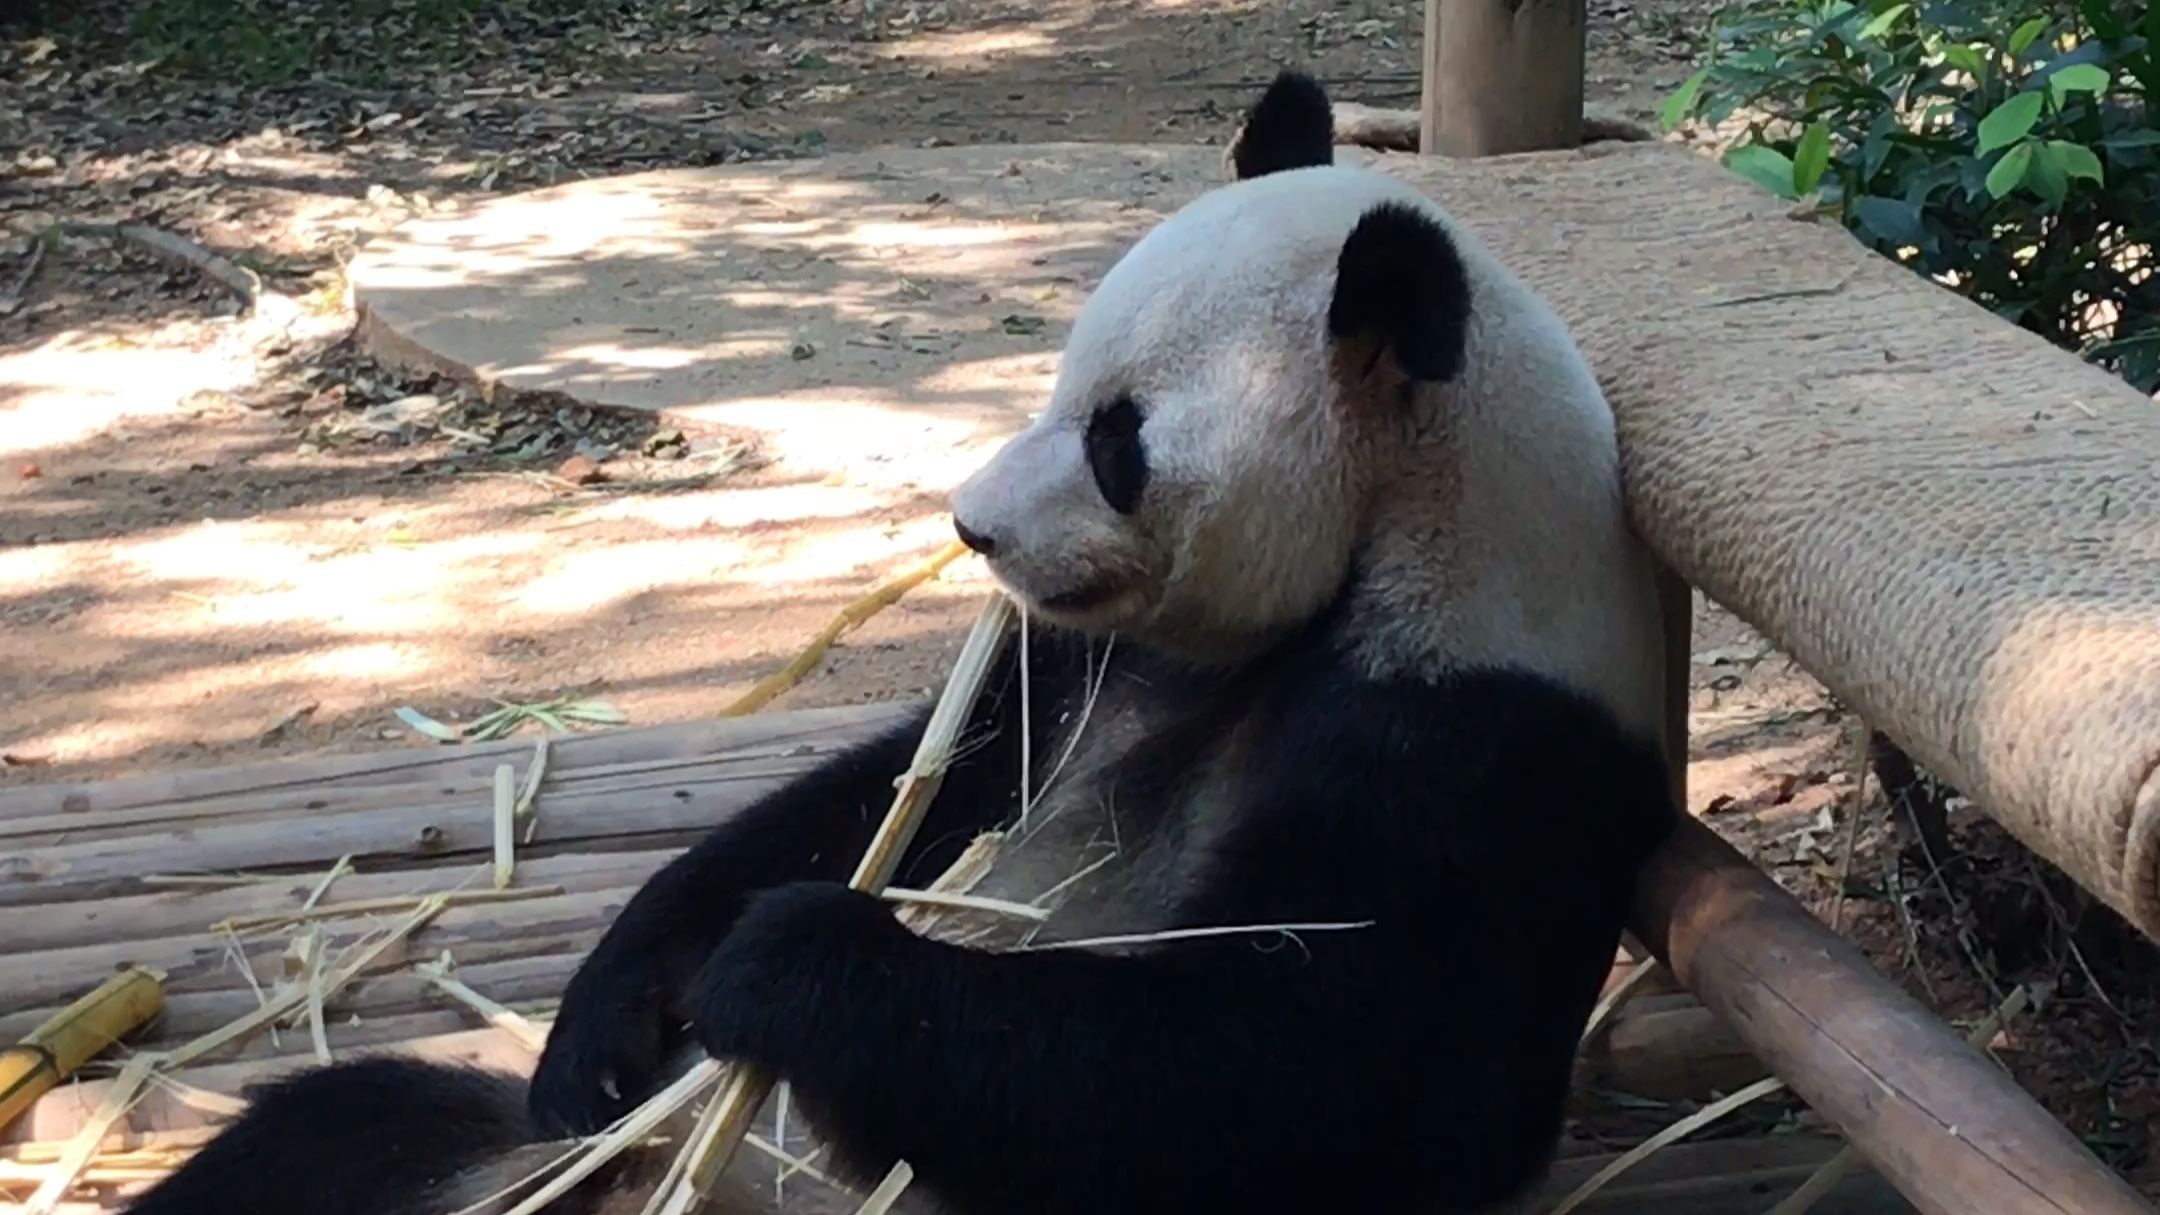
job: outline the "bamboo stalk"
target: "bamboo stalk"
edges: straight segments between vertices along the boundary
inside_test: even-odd
[[[493,885],[497,891],[509,888],[514,877],[516,833],[515,824],[518,795],[514,768],[509,763],[496,766],[493,775]]]
[[[5,1127],[61,1081],[124,1035],[154,1018],[163,1008],[162,975],[141,967],[131,967],[82,996],[34,1029],[20,1044],[0,1050],[0,1127]]]
[[[940,574],[947,565],[967,553],[965,546],[956,540],[915,570],[888,581],[843,608],[814,640],[782,669],[770,675],[719,712],[722,717],[750,714],[796,685],[839,638],[903,597],[908,591]]]
[[[979,614],[925,730],[915,756],[892,805],[849,882],[853,889],[875,893],[885,889],[935,796],[961,732],[1004,643],[1014,608],[1007,596],[995,592]],[[721,1093],[703,1111],[685,1149],[690,1163],[685,1181],[664,1192],[661,1215],[681,1215],[705,1207],[771,1087],[772,1079],[755,1068],[735,1067]]]
[[[1790,1194],[1769,1210],[1766,1215],[1804,1215],[1854,1167],[1861,1162],[1853,1147],[1847,1144]],[[1985,1049],[1988,1043],[2009,1021],[2022,1013],[2028,1001],[2028,990],[2021,984],[2012,989],[2003,1002],[1980,1022],[1967,1037],[1967,1041],[1977,1048]]]

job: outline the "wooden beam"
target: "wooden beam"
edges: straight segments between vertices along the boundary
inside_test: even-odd
[[[1584,0],[1426,0],[1421,106],[1421,152],[1464,158],[1577,147],[1582,139],[1586,50],[1586,5]]]
[[[2150,1215],[2152,1208],[2017,1085],[2006,1071],[1873,969],[1868,960],[1710,830],[1691,818],[1646,869],[1638,888],[1633,922],[1636,933],[1742,1041],[1926,1215]]]

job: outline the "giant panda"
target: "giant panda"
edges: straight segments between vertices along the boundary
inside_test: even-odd
[[[782,1078],[848,1178],[872,1180],[905,1159],[925,1208],[965,1215],[1497,1211],[1538,1184],[1555,1148],[1577,1043],[1615,953],[1635,874],[1677,821],[1662,740],[1662,643],[1652,566],[1624,520],[1613,417],[1562,321],[1430,200],[1389,174],[1333,164],[1329,99],[1311,78],[1286,71],[1253,103],[1233,157],[1236,177],[1156,226],[1114,265],[1076,319],[1047,408],[953,494],[955,529],[1026,611],[898,877],[919,885],[986,828],[1021,830],[1011,869],[1065,864],[1053,912],[1018,948],[977,949],[911,932],[885,902],[843,886],[910,763],[928,707],[732,816],[638,891],[573,977],[533,1081],[407,1062],[342,1063],[264,1091],[221,1139],[134,1205],[135,1215],[440,1215],[461,1206],[513,1150],[597,1131],[658,1089],[683,1049],[762,1066]],[[1107,842],[1106,859],[1073,869],[1075,852]]]

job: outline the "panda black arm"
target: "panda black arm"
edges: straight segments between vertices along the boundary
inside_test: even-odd
[[[1556,688],[1518,675],[1459,677],[1446,687],[1361,685],[1344,677],[1272,708],[1232,828],[1210,844],[1210,863],[1167,927],[1374,922],[1365,928],[1180,940],[1125,957],[1074,949],[988,955],[918,938],[875,902],[834,886],[800,885],[762,895],[692,984],[695,1029],[708,1051],[777,1069],[844,1158],[871,1172],[904,1157],[930,1189],[962,1211],[1398,1209],[1413,1194],[1436,1210],[1466,1210],[1531,1183],[1555,1142],[1577,1038],[1612,958],[1634,874],[1675,820],[1657,749],[1623,735],[1604,713]]]
[[[530,1090],[535,1124],[553,1134],[592,1134],[631,1109],[658,1086],[664,1061],[686,1038],[679,997],[684,983],[735,924],[751,894],[793,881],[846,879],[893,802],[895,780],[911,763],[930,710],[927,704],[872,740],[848,749],[726,819],[691,848],[660,869],[634,895],[572,977]],[[1008,645],[963,735],[963,753],[949,769],[898,874],[901,882],[933,879],[980,831],[998,825],[1011,811],[1020,782],[1018,644]],[[1037,628],[1028,649],[1036,722],[1084,686],[1089,651],[1082,637]]]

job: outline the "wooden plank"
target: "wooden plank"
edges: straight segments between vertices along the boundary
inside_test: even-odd
[[[8,911],[0,944],[0,959],[10,954],[144,941],[188,930],[208,933],[213,925],[228,918],[258,916],[297,910],[328,869],[296,873],[288,878],[215,888],[185,887],[78,903],[34,905]],[[681,850],[673,849],[561,855],[519,859],[517,888],[561,887],[566,894],[639,884]],[[346,874],[333,884],[319,905],[325,908],[364,901],[417,895],[451,888],[469,875],[456,868],[439,867]]]
[[[196,871],[322,868],[349,854],[358,862],[441,861],[490,851],[493,836],[491,803],[485,798],[448,802],[431,797],[408,804],[306,812],[269,822],[222,823],[216,818],[91,841],[0,851],[0,909],[142,893],[142,877],[171,872],[180,864]],[[587,791],[569,780],[540,797],[537,832],[528,854],[543,856],[569,848],[636,849],[685,843],[705,828],[893,717],[885,714],[822,715],[814,722],[789,726],[764,722],[743,731],[745,741],[720,732],[706,734],[707,758],[694,766],[630,774]]]
[[[1647,868],[1638,887],[1633,928],[1675,974],[1802,1098],[1834,1126],[1925,1215],[2150,1215],[2152,1209],[1993,1062],[1873,969],[1866,958],[1700,823],[1691,818]]]
[[[332,1046],[348,1044],[347,1031],[355,1017],[365,1024],[461,1007],[407,969],[363,976],[338,993],[329,1005]],[[526,1007],[556,1001],[585,954],[580,950],[519,956],[469,964],[460,958],[456,976],[469,987],[505,1006]],[[164,1049],[188,1042],[239,1019],[259,1006],[254,993],[243,987],[185,992],[168,997],[162,1016],[128,1041],[132,1049]],[[0,1041],[16,1041],[58,1006],[20,1010],[0,1017]],[[238,1045],[218,1059],[247,1057],[250,1048]],[[370,1032],[364,1041],[389,1040]]]
[[[154,774],[102,782],[43,785],[0,791],[0,819],[55,815],[76,815],[160,807],[264,793],[312,794],[324,788],[349,788],[388,784],[487,779],[497,763],[510,762],[521,768],[535,746],[531,735],[486,743],[404,749],[329,757],[292,759]],[[903,702],[882,703],[598,731],[559,739],[551,745],[550,770],[568,772],[599,765],[633,763],[752,749],[781,741],[802,742],[891,721],[909,710]]]
[[[462,962],[478,963],[516,956],[581,952],[590,948],[637,888],[627,887],[506,902],[452,906],[414,934],[386,949],[364,973],[384,973],[449,950]],[[61,1002],[128,964],[162,970],[168,994],[246,988],[246,979],[228,962],[228,943],[210,934],[194,933],[148,940],[0,956],[0,1013]],[[374,916],[322,921],[332,958],[403,917],[400,911]],[[267,987],[291,938],[280,933],[244,940],[241,948],[259,980]]]

